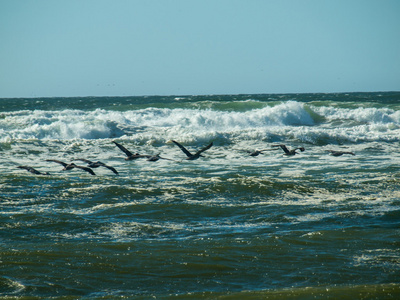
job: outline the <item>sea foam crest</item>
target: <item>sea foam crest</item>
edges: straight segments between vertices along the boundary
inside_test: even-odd
[[[231,111],[222,111],[206,109],[205,110],[195,109],[160,109],[150,108],[138,111],[134,111],[122,112],[126,125],[128,124],[137,126],[141,125],[166,127],[181,126],[196,128],[204,127],[215,128],[222,130],[240,127],[241,128],[288,125],[314,125],[314,120],[304,108],[303,104],[294,101],[290,101],[273,107],[266,107],[243,112]]]
[[[329,107],[324,106],[324,107],[315,108],[315,111],[322,115],[329,120],[340,120],[344,121],[349,120],[353,120],[362,123],[367,123],[371,124],[378,123],[391,123],[395,124],[400,125],[400,111],[396,111],[392,109],[384,108],[365,108],[361,107],[354,109],[341,108]]]
[[[76,110],[46,111],[39,110],[4,113],[0,116],[0,125],[1,141],[7,141],[11,139],[100,139],[126,137],[144,142],[152,140],[161,142],[179,137],[185,140],[206,140],[223,136],[228,139],[262,139],[276,136],[281,140],[292,139],[314,143],[337,142],[351,142],[376,140],[395,141],[399,139],[400,123],[400,112],[385,108],[359,108],[353,109],[323,106],[317,107],[294,101],[287,101],[271,106],[266,106],[245,111],[187,108],[157,108],[153,107],[135,110],[117,111],[98,109],[92,111]]]
[[[97,109],[93,111],[71,110],[53,111],[22,111],[6,114],[0,121],[0,130],[3,138],[18,139],[92,139],[113,138],[135,134],[142,132],[156,130],[160,128],[177,132],[207,132],[212,131],[229,132],[233,130],[246,130],[254,128],[262,128],[270,126],[291,126],[304,125],[309,126],[314,124],[314,120],[306,110],[303,104],[293,101],[289,101],[272,107],[268,106],[263,108],[243,112],[231,111],[222,111],[207,109],[188,109],[178,108],[174,109],[164,108],[149,108],[137,110],[121,111],[110,111],[102,109]]]
[[[104,117],[100,114],[91,112],[85,112],[77,110],[64,110],[62,111],[22,111],[10,114],[0,121],[0,131],[2,134],[2,139],[70,139],[78,138],[87,139],[94,139],[115,137],[124,134],[118,127],[118,124]]]

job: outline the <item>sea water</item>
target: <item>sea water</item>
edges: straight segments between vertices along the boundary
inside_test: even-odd
[[[197,299],[213,298],[232,299],[289,299],[332,298],[397,299],[400,294],[400,92],[382,93],[248,95],[172,96],[0,99],[0,296],[16,298],[109,299],[129,298],[136,299],[160,298]],[[100,161],[117,169],[119,176],[104,167],[93,169],[95,176],[77,168],[67,171],[59,164],[48,160],[55,160],[87,166],[76,158]],[[186,156],[171,140],[179,142],[193,153],[213,142],[213,146],[197,160],[185,160]],[[160,155],[163,159],[153,162],[143,158],[131,161],[112,141],[119,143],[135,154]],[[305,151],[292,156],[285,156],[280,144],[290,148],[304,147]],[[35,175],[17,167],[30,166],[48,175]],[[328,150],[354,152],[337,157],[329,155]],[[258,156],[248,155],[255,150],[267,150]]]

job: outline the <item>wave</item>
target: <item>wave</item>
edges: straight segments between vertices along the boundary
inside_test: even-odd
[[[398,125],[400,124],[400,111],[396,111],[392,109],[386,108],[363,108],[361,107],[354,109],[327,107],[326,106],[315,109],[317,113],[323,115],[326,119],[331,121],[338,120],[345,122],[352,120],[358,122],[366,124],[387,124],[392,123]]]
[[[384,108],[358,108],[352,109],[327,106],[315,106],[295,101],[287,101],[245,111],[241,108],[237,110],[230,110],[182,108],[160,108],[152,107],[143,109],[120,111],[108,110],[100,108],[92,111],[66,109],[57,111],[25,110],[0,114],[0,133],[2,142],[18,139],[49,139],[60,140],[83,139],[103,139],[126,138],[135,139],[145,142],[150,140],[163,141],[179,136],[184,140],[203,140],[209,138],[219,138],[231,141],[237,139],[260,139],[273,141],[291,139],[312,143],[374,141],[398,141],[400,128],[400,111]]]

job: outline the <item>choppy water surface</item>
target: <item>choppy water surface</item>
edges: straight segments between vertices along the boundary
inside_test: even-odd
[[[338,298],[397,299],[400,295],[400,93],[357,93],[353,94],[248,95],[161,97],[18,99],[0,99],[0,264],[0,296],[51,298],[150,298],[265,298],[278,299],[324,297]],[[118,169],[119,176],[104,168],[95,168],[95,177],[81,170],[62,171],[62,166],[45,159],[57,159],[68,163],[78,158],[99,160]],[[111,141],[116,141],[135,153],[157,154],[173,160],[150,162],[145,159],[126,161],[125,156]],[[213,146],[196,161],[184,160],[185,154],[172,142],[172,138],[194,152],[213,141]],[[285,144],[290,148],[303,146],[306,150],[288,158],[276,144]],[[35,175],[18,168],[19,165],[32,166],[51,175]],[[355,152],[355,155],[329,156],[329,149]],[[248,155],[254,149],[273,149],[255,157]]]

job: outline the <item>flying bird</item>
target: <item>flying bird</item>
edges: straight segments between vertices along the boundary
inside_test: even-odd
[[[198,159],[201,155],[202,157],[201,153],[207,150],[213,146],[213,142],[210,143],[210,144],[203,148],[199,150],[194,154],[190,153],[186,148],[179,143],[174,140],[171,141],[176,144],[186,155],[187,156],[186,160],[193,160]]]
[[[138,153],[134,154],[127,149],[125,147],[118,143],[114,141],[112,141],[119,149],[125,153],[127,157],[126,156],[125,160],[131,160],[141,158],[148,158],[152,156],[150,155],[141,155]]]
[[[341,156],[345,154],[349,154],[354,156],[355,154],[355,153],[347,151],[342,151],[330,150],[326,150],[331,153],[329,154],[332,156],[338,157],[336,156]]]
[[[75,159],[75,161],[82,161],[87,163],[89,168],[93,168],[104,167],[110,170],[115,174],[117,175],[119,174],[115,168],[107,165],[102,162],[99,161],[95,162],[85,159]]]
[[[18,168],[27,170],[29,172],[36,175],[51,175],[47,172],[41,172],[32,167],[28,166],[18,166]]]
[[[64,168],[61,170],[65,171],[70,170],[76,168],[81,169],[91,174],[92,175],[96,175],[92,169],[91,168],[78,165],[77,165],[73,163],[69,163],[69,164],[58,160],[48,159],[45,161],[54,162],[55,162],[62,165]]]
[[[289,150],[286,146],[287,145],[281,144],[279,145],[273,145],[273,147],[281,147],[284,152],[285,152],[284,155],[291,156],[295,155],[296,154],[297,154],[296,150],[300,150],[302,152],[306,151],[304,147],[300,147],[293,149]]]
[[[262,150],[248,151],[250,154],[250,156],[258,156],[258,155],[263,153],[265,151],[270,151],[275,149],[264,149]]]
[[[151,161],[158,161],[160,159],[175,161],[175,160],[167,158],[161,157],[160,154],[155,154],[157,155],[148,155],[148,159],[146,160]]]
[[[127,157],[126,156],[125,160],[132,160],[140,158],[147,158],[148,161],[158,161],[159,159],[172,160],[172,159],[165,158],[160,156],[160,154],[154,155],[146,155],[148,154],[142,155],[138,153],[134,154],[120,144],[114,141],[112,141],[119,149],[125,153]]]

